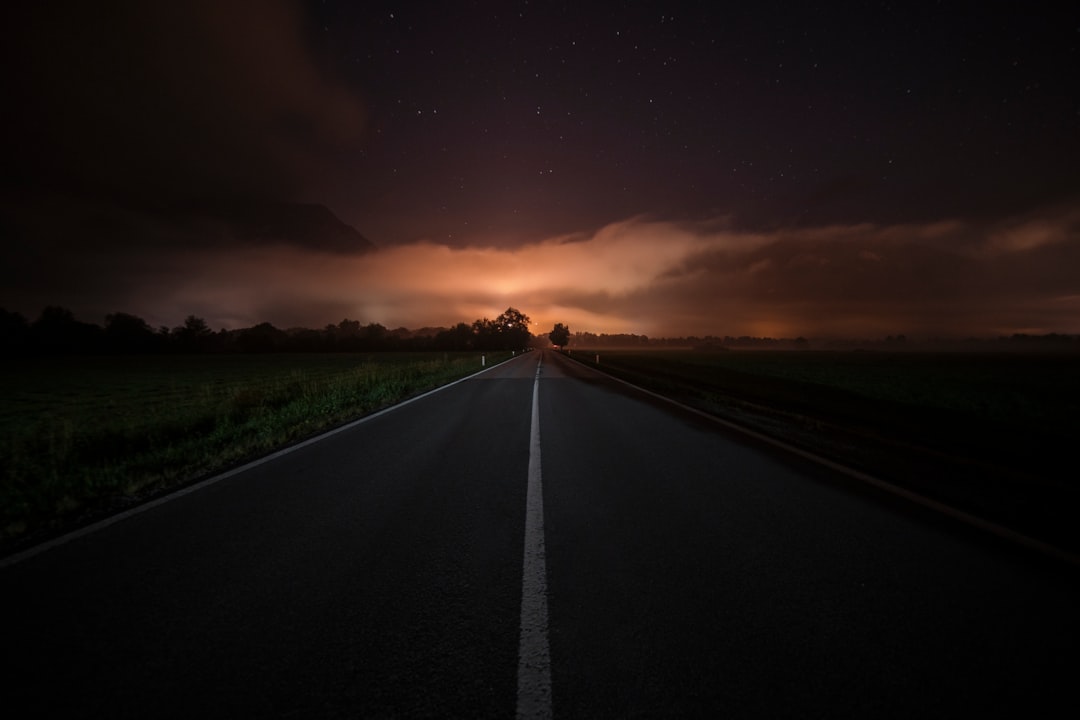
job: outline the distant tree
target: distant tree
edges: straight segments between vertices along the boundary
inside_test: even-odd
[[[564,347],[569,344],[570,334],[570,330],[567,326],[560,323],[556,323],[553,329],[548,336],[552,344],[559,347]]]
[[[474,340],[473,327],[465,323],[458,323],[455,327],[438,332],[434,338],[433,347],[438,350],[451,351],[463,351],[472,349],[474,346]]]
[[[473,348],[477,350],[496,350],[498,333],[495,323],[489,319],[484,318],[474,321],[472,325],[473,343]]]
[[[345,318],[335,326],[328,326],[331,335],[334,348],[339,351],[356,351],[361,349],[361,325],[359,321]]]
[[[276,349],[281,344],[285,337],[284,332],[267,322],[263,322],[249,328],[239,330],[237,334],[237,342],[241,352],[270,352]]]
[[[359,348],[362,333],[361,324],[358,320],[353,320],[346,318],[338,323],[336,336],[338,344],[344,349],[355,350]]]
[[[277,328],[267,321],[238,332],[238,343],[242,352],[257,353],[270,352],[280,349],[285,343],[287,339],[285,332]]]
[[[174,329],[171,336],[177,350],[181,352],[206,352],[214,342],[214,335],[207,323],[203,318],[190,314],[185,320],[184,324]]]
[[[48,351],[59,351],[73,349],[76,321],[73,314],[69,309],[58,306],[47,306],[42,311],[37,320],[32,323],[31,328],[33,342],[38,348]]]
[[[0,307],[0,350],[21,352],[27,346],[30,328],[28,323],[24,316],[17,312],[10,312]]]
[[[494,322],[495,327],[498,338],[497,349],[509,350],[522,349],[528,346],[532,336],[529,328],[531,321],[529,317],[513,307],[508,307]]]
[[[159,338],[146,321],[139,317],[127,313],[117,312],[106,316],[105,329],[105,338],[108,350],[112,352],[125,353],[141,353],[154,351],[157,347]]]
[[[57,306],[49,306],[44,308],[40,316],[30,327],[30,337],[32,345],[39,350],[50,353],[80,353],[95,352],[99,347],[102,331],[99,326],[77,321],[69,309]]]
[[[204,319],[190,314],[186,319],[183,327],[184,331],[196,336],[200,336],[208,334],[212,332]]]
[[[304,328],[292,328],[286,331],[287,336],[286,349],[291,352],[316,352],[325,349],[325,341],[323,331]]]
[[[379,350],[384,349],[388,341],[388,332],[386,327],[378,323],[371,323],[363,327],[360,333],[361,340],[360,347],[365,350]]]
[[[512,307],[511,306],[494,320],[484,318],[475,321],[472,326],[472,333],[473,337],[472,348],[478,350],[518,350],[526,348],[532,339],[532,335],[528,328],[531,322],[529,317]]]

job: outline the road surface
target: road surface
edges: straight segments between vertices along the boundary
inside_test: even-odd
[[[876,717],[1016,716],[1036,714],[1058,700],[1075,704],[1078,593],[1075,572],[861,489],[829,472],[748,441],[550,353],[535,352],[54,547],[0,567],[5,655],[4,704],[38,717],[492,717]]]

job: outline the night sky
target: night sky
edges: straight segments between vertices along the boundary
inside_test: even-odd
[[[45,304],[64,304],[88,322],[122,310],[171,327],[193,312],[220,328],[256,324],[317,327],[348,318],[416,328],[493,317],[511,304],[533,317],[539,333],[562,321],[575,330],[673,335],[939,336],[1080,331],[1080,9],[1046,3],[564,3],[510,2],[421,3],[258,0],[65,3],[3,9],[5,84],[2,307],[33,319]],[[375,245],[335,233],[281,221],[281,203],[321,204]]]

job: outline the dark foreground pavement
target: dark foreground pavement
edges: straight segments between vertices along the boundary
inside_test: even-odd
[[[888,717],[1033,714],[1059,700],[1072,706],[1080,629],[1075,572],[861,490],[827,472],[779,455],[642,397],[553,354],[530,353],[451,387],[0,570],[6,664],[2,685],[5,706],[39,717],[509,717],[515,714],[527,475],[533,384],[540,358],[539,407],[553,713],[555,717]]]

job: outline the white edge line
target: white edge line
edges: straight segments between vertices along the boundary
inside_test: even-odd
[[[842,474],[1007,540],[1066,562],[1080,568],[1080,556],[1018,532],[875,477],[751,429],[639,386],[569,357],[583,367],[655,398],[666,402],[708,420],[828,468]]]
[[[64,544],[99,531],[109,526],[239,474],[345,431],[458,384],[475,378],[498,367],[513,357],[482,370],[433,389],[305,440],[281,449],[237,467],[105,518],[21,551],[0,559],[0,569],[16,564]]]

